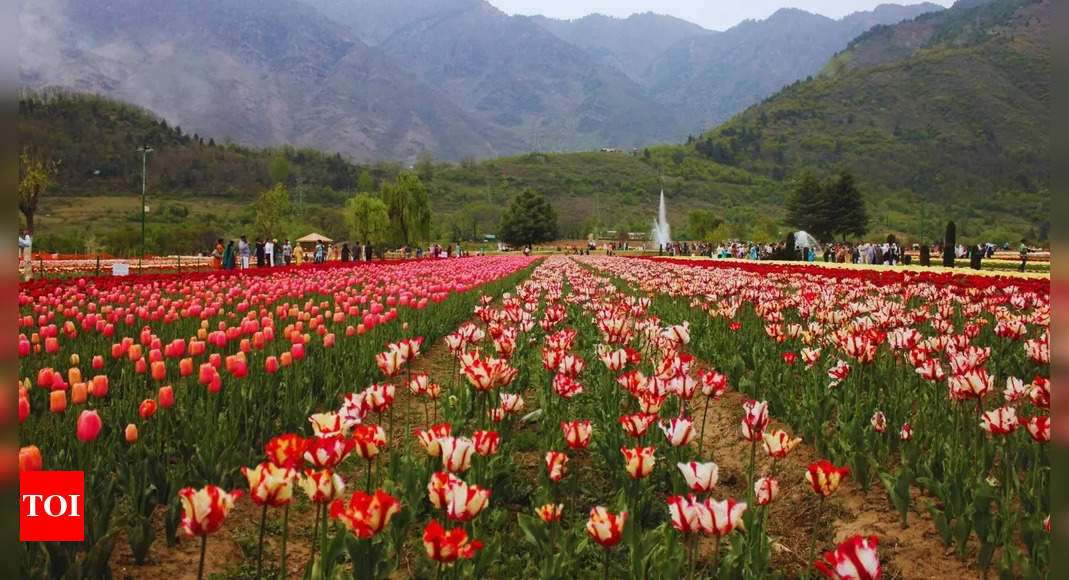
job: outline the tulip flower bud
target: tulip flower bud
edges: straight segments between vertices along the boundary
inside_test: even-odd
[[[170,408],[174,406],[175,400],[174,389],[170,386],[161,386],[158,392],[158,397],[157,397],[159,406],[163,408]]]
[[[89,442],[93,441],[97,438],[102,427],[102,422],[97,412],[88,410],[83,410],[79,416],[77,422],[77,428],[76,432],[78,439],[84,442]]]
[[[134,424],[128,424],[125,429],[124,433],[126,442],[129,443],[135,443],[138,439],[138,427]]]

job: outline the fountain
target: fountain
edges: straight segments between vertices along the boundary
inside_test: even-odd
[[[665,246],[670,243],[670,229],[666,217],[666,209],[663,188],[660,193],[660,197],[658,215],[658,219],[653,223],[652,238],[655,245],[658,249]]]

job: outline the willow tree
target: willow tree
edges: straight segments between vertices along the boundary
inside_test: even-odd
[[[410,245],[428,240],[430,236],[430,216],[429,199],[425,188],[419,177],[411,173],[400,173],[396,183],[383,184],[381,197],[387,208],[390,222],[390,240],[399,245]]]

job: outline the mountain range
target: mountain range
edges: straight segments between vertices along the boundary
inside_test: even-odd
[[[606,148],[627,149],[683,139],[725,120],[790,83],[818,73],[830,58],[869,27],[893,23],[942,8],[933,4],[885,5],[836,20],[792,9],[783,9],[764,20],[747,22],[718,33],[675,18],[647,13],[620,19],[594,15],[571,21],[507,15],[483,0],[190,0],[178,3],[159,0],[113,0],[89,3],[78,0],[26,0],[19,5],[19,68],[21,85],[31,89],[58,87],[104,95],[141,105],[191,131],[258,146],[287,144],[336,151],[359,160],[412,159],[425,150],[442,159],[483,158],[529,151],[567,151]]]

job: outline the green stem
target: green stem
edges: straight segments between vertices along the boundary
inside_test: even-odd
[[[606,547],[605,554],[603,564],[603,580],[609,580],[609,572],[610,550]]]
[[[756,456],[756,440],[751,442],[751,450],[748,471],[748,483],[749,505],[754,505],[755,494],[754,483],[755,460]]]
[[[258,580],[262,578],[263,560],[263,548],[266,523],[267,510],[268,504],[265,502],[262,507],[261,522],[259,533],[257,565],[257,572],[256,577]]]
[[[203,578],[204,563],[205,559],[207,534],[201,536],[202,539],[201,544],[199,562],[197,578],[200,580]]]
[[[698,461],[702,461],[704,450],[704,445],[705,441],[704,436],[706,425],[706,421],[710,403],[712,402],[712,398],[707,398],[703,413],[702,424],[700,432]]]
[[[366,486],[366,492],[370,494],[372,487],[372,460],[368,458],[367,463]]]
[[[319,536],[319,529],[321,513],[321,508],[316,505],[315,518],[313,529],[313,535],[312,548],[310,562],[314,562],[318,545],[317,540]]]
[[[804,564],[804,571],[802,577],[804,580],[808,580],[812,566],[816,541],[816,532],[819,527],[825,501],[825,497],[821,495],[818,506],[817,516],[814,522],[810,545],[808,551],[807,561]]]
[[[288,519],[290,506],[288,502],[284,509],[283,525],[281,547],[281,559],[280,563],[281,573],[281,577],[285,578],[287,574],[286,561],[286,554],[288,534]]]

